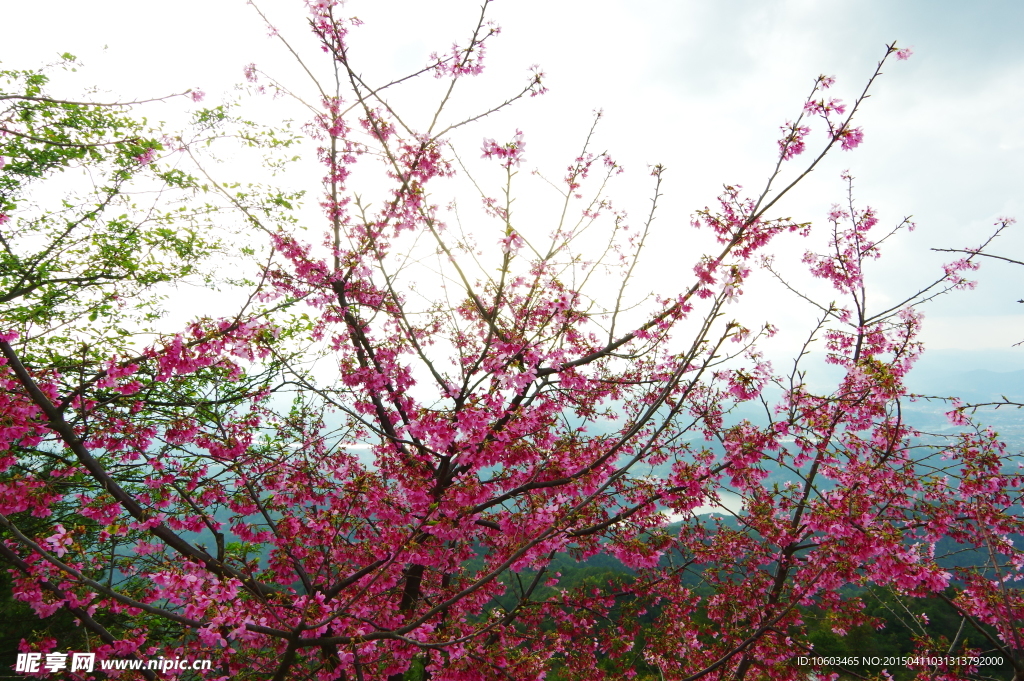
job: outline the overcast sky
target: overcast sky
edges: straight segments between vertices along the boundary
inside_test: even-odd
[[[866,141],[856,151],[835,153],[778,212],[822,224],[829,205],[844,197],[839,172],[848,168],[857,178],[859,202],[877,207],[884,222],[912,214],[920,229],[894,243],[876,271],[879,305],[935,274],[942,257],[928,248],[978,245],[998,215],[1024,216],[1024,98],[1024,4],[1013,0],[965,3],[942,0],[588,0],[496,0],[487,11],[505,30],[489,50],[489,71],[466,106],[486,103],[519,85],[534,62],[545,70],[550,93],[476,126],[468,136],[507,138],[519,127],[526,133],[528,165],[546,167],[557,177],[577,147],[596,107],[607,113],[597,142],[625,166],[628,174],[617,189],[618,202],[639,216],[648,200],[645,167],[656,162],[668,166],[656,271],[665,275],[674,258],[690,269],[694,255],[678,237],[693,210],[712,203],[722,183],[761,186],[774,161],[779,126],[796,115],[817,74],[836,75],[835,93],[847,102],[854,100],[890,41],[915,49],[911,60],[890,64],[859,119]],[[286,79],[295,77],[294,63],[266,33],[254,11],[240,0],[179,0],[173,4],[131,0],[54,0],[41,4],[3,0],[0,58],[6,67],[31,67],[69,50],[86,63],[80,81],[135,98],[199,87],[214,101],[242,77],[242,66],[251,62]],[[1024,349],[1007,349],[1024,336],[1024,319],[1015,300],[1024,297],[1024,268],[989,261],[978,274],[979,288],[926,307],[928,346],[938,349],[972,351],[976,367],[1024,368]],[[367,22],[353,37],[354,54],[368,77],[385,79],[423,66],[429,53],[465,39],[479,10],[475,2],[351,0],[345,10]],[[301,1],[263,0],[260,5],[296,45],[315,48],[304,26]],[[747,294],[763,306],[766,320],[793,320],[794,301],[763,288]],[[1002,255],[1024,260],[1023,224],[998,245]]]

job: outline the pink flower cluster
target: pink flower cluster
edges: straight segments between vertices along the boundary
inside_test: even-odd
[[[523,151],[525,147],[522,131],[517,129],[511,141],[499,145],[494,139],[486,138],[483,143],[482,150],[482,158],[493,159],[497,159],[503,167],[510,169],[514,166],[519,167],[523,159]]]

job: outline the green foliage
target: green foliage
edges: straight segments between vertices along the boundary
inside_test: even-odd
[[[864,612],[873,621],[844,633],[833,631],[828,614],[817,609],[807,609],[805,615],[814,649],[814,654],[826,657],[909,656],[919,649],[917,642],[928,642],[928,648],[940,654],[963,655],[968,650],[990,651],[991,646],[982,635],[969,625],[962,627],[964,619],[940,598],[914,598],[902,596],[888,589],[870,587],[860,596],[865,603]],[[987,678],[1009,680],[1014,676],[1010,664],[1000,668],[986,667],[983,671]],[[920,671],[901,667],[887,669],[896,681],[908,681],[919,677]],[[848,671],[865,676],[880,671],[876,668],[857,666]],[[843,675],[843,679],[855,679],[854,675]],[[989,627],[989,633],[995,635],[994,630]],[[953,596],[952,588],[948,595]]]
[[[962,626],[963,620],[950,606],[938,598],[916,598],[898,595],[887,588],[871,587],[858,594],[864,604],[864,613],[871,622],[845,632],[834,631],[829,613],[813,607],[802,608],[815,655],[827,657],[911,656],[919,649],[918,642],[928,642],[930,649],[964,656],[968,650],[990,651],[991,647],[982,635],[969,625]],[[559,573],[557,588],[541,585],[533,593],[537,601],[552,598],[560,591],[568,592],[595,589],[605,592],[614,591],[615,585],[635,578],[635,573],[610,555],[600,554],[578,562],[568,554],[556,554],[546,577]],[[643,614],[629,613],[629,620],[640,622],[640,631],[632,651],[615,659],[607,655],[600,663],[606,672],[625,674],[630,668],[640,681],[659,680],[658,672],[644,663],[642,656],[646,635],[659,613],[654,609]],[[524,571],[518,574],[507,573],[502,579],[508,592],[492,604],[493,608],[504,610],[516,603],[525,585],[531,583],[536,572]],[[983,675],[993,680],[1008,681],[1013,678],[1013,671],[1008,662],[1002,667],[985,667]],[[850,668],[851,675],[840,672],[842,681],[871,677],[881,672],[879,668],[859,666]],[[917,678],[925,678],[920,670],[896,667],[888,669],[895,681],[910,681]],[[557,657],[547,678],[551,681],[567,681],[571,678]],[[621,620],[628,603],[620,601],[612,611],[610,626]],[[422,674],[414,668],[407,675],[407,681],[420,681]],[[696,592],[703,590],[700,584],[693,583]]]
[[[196,136],[211,132],[201,126],[190,131],[191,138],[165,136],[147,126],[132,103],[99,104],[66,99],[49,91],[53,69],[77,70],[74,56],[66,54],[60,63],[35,70],[0,70],[0,332],[18,331],[17,346],[26,365],[61,382],[67,394],[79,394],[118,409],[126,396],[94,385],[97,374],[114,356],[123,359],[138,354],[140,337],[152,339],[166,299],[182,287],[212,288],[225,281],[224,262],[234,256],[225,212],[247,208],[210,200],[209,181],[199,170],[186,171],[179,162]],[[185,416],[206,424],[225,424],[235,418],[234,409],[257,391],[266,390],[274,365],[270,359],[257,369],[232,373],[223,365],[213,365],[190,375],[155,382],[151,365],[140,370],[147,383],[142,395],[151,407],[144,416],[121,411],[127,423],[159,433]],[[94,521],[81,515],[82,476],[50,477],[53,462],[67,462],[68,453],[46,441],[34,448],[13,444],[16,463],[0,475],[0,480],[41,482],[40,493],[59,498],[54,516],[43,519],[16,512],[10,518],[33,537],[49,536],[58,523],[72,531],[79,546],[95,545],[99,529]],[[65,607],[41,620],[29,606],[13,597],[12,565],[0,563],[0,665],[12,664],[19,641],[55,638],[61,650],[88,650],[87,632]],[[132,594],[129,570],[132,548],[145,532],[129,531],[108,541],[112,549],[108,565],[88,576]],[[125,462],[99,455],[120,485],[134,494],[162,494],[146,486],[145,462]],[[279,219],[296,205],[301,195],[250,188],[251,201],[265,214]],[[147,625],[157,638],[178,639],[182,633],[156,620]],[[267,146],[288,144],[291,137],[265,131],[251,134]],[[249,550],[244,544],[227,547],[239,561],[247,561]],[[108,617],[101,622],[112,634],[121,635],[120,623]],[[222,109],[216,116],[224,126],[239,123]],[[154,447],[155,458],[175,445],[163,441]],[[285,321],[280,334],[287,339],[292,333]],[[0,542],[10,539],[7,529],[0,531]],[[243,258],[260,256],[253,248]]]
[[[49,364],[89,340],[117,340],[127,317],[139,322],[156,317],[154,286],[199,275],[199,265],[221,249],[219,238],[211,236],[207,219],[216,209],[208,204],[197,208],[191,200],[200,191],[197,179],[177,168],[162,168],[157,157],[166,147],[143,122],[133,118],[128,104],[97,104],[65,100],[49,93],[49,69],[0,71],[0,217],[0,307],[6,328],[36,339],[36,347],[47,347],[49,358],[35,357]],[[65,55],[64,68],[74,63],[72,55]]]

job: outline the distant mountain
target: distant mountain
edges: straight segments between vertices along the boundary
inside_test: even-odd
[[[983,369],[950,373],[939,371],[912,371],[908,378],[907,384],[912,393],[940,396],[958,396],[965,402],[982,402],[1001,401],[1003,395],[1013,401],[1024,402],[1024,370],[1001,372]]]

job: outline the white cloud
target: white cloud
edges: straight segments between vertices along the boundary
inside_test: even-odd
[[[1016,32],[1024,19],[1024,6],[1014,2],[887,1],[725,0],[721,2],[501,0],[487,9],[506,31],[489,49],[490,71],[456,93],[455,108],[466,112],[481,102],[495,102],[526,78],[526,66],[539,62],[548,73],[551,92],[464,132],[460,144],[475,151],[479,138],[509,136],[518,126],[527,133],[529,166],[545,165],[557,175],[583,139],[592,108],[603,107],[607,113],[596,141],[631,171],[620,183],[620,202],[635,216],[643,215],[650,195],[646,164],[662,162],[669,168],[647,286],[671,285],[689,272],[697,251],[683,236],[692,210],[712,203],[722,182],[760,187],[773,162],[778,126],[799,112],[802,99],[817,73],[836,73],[838,95],[851,102],[891,39],[916,46],[914,59],[888,67],[862,114],[867,142],[853,153],[835,153],[779,211],[801,220],[822,220],[825,209],[844,194],[837,172],[849,167],[858,178],[858,200],[877,207],[885,222],[914,214],[921,231],[893,242],[877,277],[883,292],[912,287],[932,275],[943,258],[927,247],[976,245],[997,215],[1021,211],[1023,182],[1024,46]],[[293,83],[304,78],[292,59],[267,33],[252,8],[239,3],[184,0],[173,5],[114,0],[54,0],[44,5],[14,3],[4,9],[5,38],[0,53],[6,68],[31,66],[69,50],[88,63],[81,79],[132,98],[201,87],[214,96],[242,79],[241,67],[251,61]],[[478,11],[477,2],[351,1],[343,11],[364,18],[366,26],[353,33],[353,59],[362,59],[367,77],[382,79],[422,66],[428,53],[464,39]],[[931,306],[926,338],[934,347],[998,347],[1019,338],[1008,329],[1021,328],[1015,300],[1023,295],[1022,269],[985,263],[979,290]],[[321,74],[325,66],[304,25],[301,3],[269,0],[260,4]],[[802,323],[793,299],[762,288],[748,296],[765,318]],[[1024,257],[1024,240],[1019,229],[1001,239],[1000,249],[1012,257]],[[782,248],[802,252],[801,243]]]

